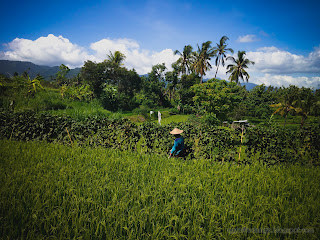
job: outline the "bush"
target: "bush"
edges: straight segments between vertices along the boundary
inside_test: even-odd
[[[44,100],[45,106],[45,110],[57,110],[62,109],[62,110],[67,108],[67,105],[61,101],[57,100],[59,101],[54,101],[46,99]]]
[[[42,140],[59,142],[65,144],[75,142],[79,145],[100,146],[116,149],[127,150],[134,150],[139,149],[140,153],[149,152],[162,154],[168,152],[172,147],[174,138],[168,133],[176,126],[184,131],[183,136],[190,157],[213,159],[217,161],[235,161],[240,144],[240,132],[227,128],[220,128],[210,124],[201,124],[197,118],[190,118],[190,122],[168,124],[163,126],[150,122],[138,126],[126,119],[120,119],[116,116],[110,119],[100,116],[77,119],[66,117],[53,116],[49,114],[37,114],[31,111],[20,113],[4,112],[0,113],[0,138],[26,141],[31,140]],[[247,158],[244,162],[251,162],[257,160],[268,164],[289,163],[320,165],[320,125],[309,127],[294,131],[276,127],[256,127],[247,129],[244,135]],[[208,120],[215,122],[215,115],[209,115]]]
[[[207,125],[212,126],[216,126],[220,124],[220,120],[217,118],[216,114],[212,113],[209,113],[205,114],[202,118],[202,122]]]
[[[140,105],[140,107],[133,110],[132,113],[136,115],[142,115],[145,119],[149,119],[154,118],[154,115],[156,114],[153,113],[150,118],[150,112],[149,108],[146,107],[142,105],[141,107]]]

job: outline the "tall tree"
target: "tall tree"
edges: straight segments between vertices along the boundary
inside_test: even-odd
[[[211,41],[207,41],[207,42],[202,43],[201,49],[197,44],[198,49],[195,53],[194,51],[195,61],[193,67],[194,71],[201,76],[200,83],[204,82],[203,81],[203,76],[206,75],[206,71],[210,70],[212,67],[210,63],[211,57],[215,56],[215,54],[212,48],[211,47]]]
[[[215,79],[216,77],[220,63],[221,63],[223,67],[225,65],[226,53],[229,52],[234,53],[233,49],[231,48],[227,48],[227,46],[226,42],[229,38],[227,36],[223,36],[220,40],[220,42],[216,44],[217,46],[213,48],[214,52],[216,55],[215,64],[217,67],[217,69],[215,75]]]
[[[311,88],[307,88],[303,87],[300,90],[300,96],[297,103],[298,107],[296,108],[296,112],[300,115],[302,116],[300,126],[302,128],[304,124],[311,112],[314,106],[316,106],[316,97],[314,94],[312,89]]]
[[[110,82],[118,86],[119,86],[121,79],[121,69],[124,64],[123,63],[126,57],[126,56],[119,51],[115,51],[114,54],[110,51],[110,53],[111,54],[107,55],[107,60],[104,61],[106,68],[106,72],[108,72],[109,79],[109,83]]]
[[[107,83],[108,79],[108,74],[106,70],[108,63],[104,62],[98,63],[96,63],[89,60],[85,62],[83,67],[82,67],[80,72],[81,78],[84,82],[89,84],[91,87],[96,97],[100,97],[103,91],[104,84]]]
[[[234,81],[238,84],[240,84],[238,79],[242,79],[244,81],[248,82],[248,80],[250,77],[250,76],[245,69],[249,67],[247,66],[251,64],[253,65],[255,64],[254,62],[249,60],[250,59],[245,58],[246,52],[244,51],[238,51],[238,57],[236,60],[233,56],[229,56],[228,55],[227,60],[230,60],[232,63],[227,66],[227,74],[230,73],[229,79],[230,81]]]
[[[277,104],[273,104],[269,106],[273,107],[276,108],[276,109],[272,115],[276,114],[280,114],[280,115],[285,117],[284,126],[285,127],[288,114],[291,112],[296,112],[299,110],[294,106],[296,106],[298,101],[299,95],[299,91],[300,91],[298,87],[293,85],[291,85],[287,88],[280,88],[278,92],[280,102]]]
[[[66,76],[70,71],[70,70],[66,65],[62,64],[59,67],[60,70],[57,72],[56,77],[56,81],[59,86],[60,86],[67,83],[68,81]]]
[[[123,64],[124,59],[125,61],[126,56],[119,51],[115,51],[114,54],[110,51],[109,50],[110,54],[106,56],[108,57],[107,62],[111,63],[114,67],[121,67]]]
[[[152,66],[152,70],[148,75],[147,77],[143,79],[143,103],[141,103],[150,107],[155,106],[166,106],[170,103],[167,100],[165,93],[166,82],[165,81],[165,73],[166,67],[164,63],[160,64],[159,64]]]
[[[231,112],[237,103],[241,102],[243,98],[242,96],[243,88],[233,82],[228,82],[224,80],[210,79],[206,83],[193,85],[191,88],[194,93],[193,101],[196,106],[198,106],[198,109],[203,109],[205,113],[214,113],[221,120],[226,119],[227,114]]]
[[[188,74],[191,70],[191,68],[193,56],[192,51],[193,53],[193,47],[190,45],[185,45],[182,54],[180,51],[176,50],[175,50],[174,54],[177,55],[181,56],[180,57],[176,62],[176,63],[178,66],[179,71],[182,75],[184,74]]]
[[[179,79],[178,78],[178,70],[177,72],[174,68],[174,71],[169,71],[165,73],[166,87],[166,92],[169,96],[169,100],[171,101],[173,96],[174,96]]]

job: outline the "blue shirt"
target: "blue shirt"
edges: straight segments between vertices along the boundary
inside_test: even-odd
[[[174,141],[174,145],[171,151],[171,154],[177,155],[183,150],[184,146],[184,140],[182,136],[179,136],[181,137],[175,139]]]

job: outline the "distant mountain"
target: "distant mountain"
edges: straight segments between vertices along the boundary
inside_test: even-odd
[[[258,86],[258,85],[253,83],[247,82],[249,83],[243,82],[239,83],[242,85],[240,86],[245,86],[248,91],[252,90],[254,87]]]
[[[14,61],[4,60],[0,60],[0,73],[5,75],[8,76],[12,76],[16,71],[19,75],[26,71],[32,79],[33,78],[37,76],[37,74],[43,76],[46,80],[50,80],[52,78],[50,77],[55,77],[58,71],[60,70],[58,66],[51,67],[47,66],[42,66],[34,64],[30,62]],[[80,68],[74,68],[76,69],[71,69],[69,73],[68,72],[67,77],[71,77],[75,76],[80,72]]]

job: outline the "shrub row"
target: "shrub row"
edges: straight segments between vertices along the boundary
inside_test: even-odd
[[[63,117],[46,114],[36,114],[33,112],[13,113],[7,112],[0,112],[0,138],[28,141],[29,140],[44,140],[50,142],[59,142],[65,144],[73,144],[95,146],[124,150],[134,150],[143,153],[168,153],[173,143],[173,137],[168,133],[175,127],[185,130],[183,134],[188,156],[198,158],[204,158],[213,159],[219,161],[238,161],[237,153],[239,150],[241,132],[227,128],[219,128],[201,124],[187,123],[173,123],[163,126],[148,122],[138,126],[126,119],[116,120],[107,119],[100,116],[93,116],[80,121],[67,116]],[[246,157],[241,159],[242,162],[251,162],[257,160],[270,164],[285,162],[292,163],[304,163],[319,164],[320,140],[320,126],[314,126],[295,131],[275,127],[271,128],[261,127],[250,128],[246,131],[243,144],[246,150]]]
[[[313,125],[305,128],[294,131],[295,130],[274,127],[272,128],[261,127],[253,128],[249,128],[246,133],[246,149],[247,157],[249,158],[255,155],[259,155],[259,160],[270,164],[274,164],[283,162],[294,163],[310,163],[314,165],[320,165],[320,125]]]

